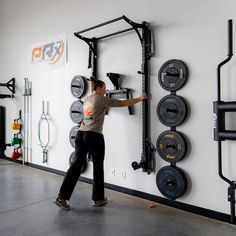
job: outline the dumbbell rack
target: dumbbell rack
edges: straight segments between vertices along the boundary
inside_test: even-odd
[[[184,62],[174,59],[164,63],[160,69],[159,74],[159,83],[165,90],[170,91],[170,94],[161,99],[157,107],[157,114],[160,121],[165,125],[170,127],[170,131],[165,131],[159,135],[156,146],[159,154],[162,159],[170,163],[170,166],[161,167],[156,176],[156,180],[157,186],[161,193],[166,197],[174,200],[182,196],[186,192],[187,186],[187,179],[184,173],[180,168],[176,166],[176,163],[184,158],[187,152],[187,143],[185,137],[182,133],[176,131],[176,127],[183,123],[187,116],[188,107],[182,97],[176,95],[176,91],[183,87],[188,77],[188,70]]]
[[[15,118],[14,121],[12,125],[12,129],[19,131],[16,133],[14,133],[14,137],[12,140],[11,144],[14,148],[12,155],[11,154],[12,159],[17,159],[21,157],[22,157],[22,151],[21,147],[22,143],[21,141],[22,135],[22,124],[21,109],[19,112],[19,116],[16,120]],[[13,140],[14,138],[18,138],[19,140],[20,141],[16,143],[15,144]],[[16,128],[13,126],[17,125],[17,127]],[[19,137],[20,135],[20,139]],[[21,151],[18,151],[19,150]]]
[[[213,106],[214,128],[214,140],[218,142],[218,173],[221,179],[222,179],[230,185],[228,188],[228,200],[230,203],[230,208],[231,214],[230,219],[230,223],[235,224],[235,202],[236,204],[235,196],[236,182],[235,180],[231,180],[224,176],[222,169],[222,141],[229,140],[236,140],[236,131],[230,130],[226,130],[225,125],[225,112],[236,112],[236,101],[232,101],[228,102],[221,101],[221,69],[223,65],[230,61],[233,55],[233,22],[231,18],[228,22],[228,57],[218,65],[217,70],[217,101],[213,102]]]

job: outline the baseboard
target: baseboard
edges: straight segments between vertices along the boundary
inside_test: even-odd
[[[165,198],[135,190],[115,185],[109,183],[105,183],[105,188],[137,197],[152,201],[178,209],[188,212],[196,214],[216,220],[230,223],[230,215],[223,213],[203,208],[188,204]],[[30,163],[26,163],[24,164],[30,167],[35,168],[52,173],[65,176],[65,172],[39,165]],[[80,177],[80,181],[91,184],[93,183],[93,180],[89,178],[84,177]],[[14,160],[10,158],[3,156],[5,157],[1,157],[1,158],[21,164],[24,163],[20,160]]]
[[[16,163],[21,164],[23,164],[23,161],[21,160],[15,160],[11,158],[6,156],[3,154],[4,155],[0,155],[0,158],[3,159]]]
[[[213,219],[220,221],[226,222],[230,223],[230,215],[203,208],[180,202],[176,201],[177,200],[172,200],[154,195],[135,190],[122,187],[108,183],[105,183],[105,188],[120,192],[137,197],[138,197],[155,202],[165,205],[188,212],[196,214]],[[92,184],[93,180],[84,177],[80,177],[80,181],[81,181]]]

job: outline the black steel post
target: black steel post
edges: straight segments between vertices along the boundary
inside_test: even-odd
[[[97,44],[97,40],[95,38],[93,44],[92,42],[93,47],[92,60],[92,75],[97,79],[98,79],[97,66],[97,46],[98,48]]]
[[[235,188],[231,186],[228,189],[228,201],[230,201],[230,210],[231,214],[230,219],[230,223],[234,224],[235,222]]]
[[[151,173],[153,168],[152,163],[152,154],[153,149],[149,136],[150,130],[149,123],[149,99],[142,101],[142,109],[143,125],[142,129],[143,147],[141,164],[143,163],[142,167],[144,172]],[[149,32],[148,23],[143,21],[142,26],[143,24],[142,33],[142,72],[141,70],[142,78],[142,91],[146,93],[149,97],[149,64],[148,62],[150,58],[149,51],[150,46],[149,45]]]
[[[228,19],[228,56],[233,56],[233,22],[231,18],[229,21]]]
[[[5,107],[1,106],[0,107],[0,157],[4,157],[5,155],[4,156],[4,152],[6,149],[6,143],[5,128]]]

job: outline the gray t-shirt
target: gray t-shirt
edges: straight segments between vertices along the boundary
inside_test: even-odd
[[[85,98],[83,106],[83,112],[84,118],[79,129],[79,130],[84,131],[91,131],[99,133],[102,133],[104,120],[105,113],[105,109],[108,107],[121,107],[122,105],[120,100],[109,98],[110,97],[101,96],[94,94],[92,94]]]

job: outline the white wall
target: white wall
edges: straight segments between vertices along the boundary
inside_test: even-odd
[[[68,159],[73,150],[68,139],[70,129],[74,125],[69,116],[69,109],[74,99],[70,92],[70,84],[74,75],[87,75],[88,48],[85,43],[75,37],[73,33],[80,30],[123,15],[136,22],[149,21],[155,37],[155,54],[151,61],[151,140],[154,145],[159,134],[168,128],[161,124],[156,115],[156,108],[159,100],[169,93],[161,88],[158,82],[158,72],[162,64],[166,61],[173,58],[180,59],[186,62],[190,71],[189,81],[177,94],[183,96],[191,106],[191,114],[187,121],[177,129],[187,136],[191,144],[191,150],[188,156],[176,165],[184,170],[188,177],[189,183],[189,188],[186,194],[177,200],[186,203],[229,214],[229,204],[227,200],[227,185],[217,175],[217,143],[213,141],[212,103],[216,98],[216,68],[219,62],[227,57],[227,20],[231,18],[235,19],[236,1],[208,0],[204,1],[182,0],[175,1],[165,0],[150,0],[146,1],[128,0],[113,1],[109,0],[92,1],[58,0],[25,1],[0,0],[0,28],[1,32],[0,43],[0,81],[5,82],[14,76],[17,81],[17,93],[14,99],[1,100],[1,105],[7,106],[7,139],[10,140],[13,134],[9,125],[18,114],[18,110],[22,108],[22,86],[24,76],[33,82],[32,108],[32,163],[66,171],[68,167]],[[161,196],[155,184],[156,172],[148,175],[140,170],[134,171],[131,167],[132,161],[139,161],[141,157],[141,103],[135,106],[135,116],[129,116],[127,108],[111,109],[104,126],[104,133],[106,140],[105,180],[106,182]],[[141,65],[141,50],[140,43],[135,33],[128,34],[104,41],[100,44],[99,55],[99,75],[107,84],[107,88],[112,88],[111,84],[104,75],[108,72],[117,72],[126,76],[121,86],[134,89],[134,96],[140,95],[141,87],[141,77],[137,73]],[[63,68],[48,72],[35,72],[30,63],[30,46],[36,43],[56,37],[62,34],[66,34],[68,39],[68,64]],[[51,142],[49,152],[49,160],[47,164],[42,164],[42,151],[38,144],[37,124],[41,114],[41,100],[48,100],[50,105]],[[235,58],[223,70],[223,77],[222,100],[235,100],[234,80],[236,75]],[[224,173],[231,179],[236,178],[235,159],[236,143],[226,141],[224,145]],[[119,23],[91,32],[90,36],[114,31]],[[156,171],[167,164],[156,154]],[[227,121],[231,129],[235,129],[234,116],[229,114]],[[91,164],[84,176],[92,177]],[[111,173],[111,168],[117,170],[114,177]],[[126,171],[126,179],[121,178],[124,171]],[[9,147],[6,153],[10,155],[11,150]],[[125,24],[121,22],[123,29]]]

